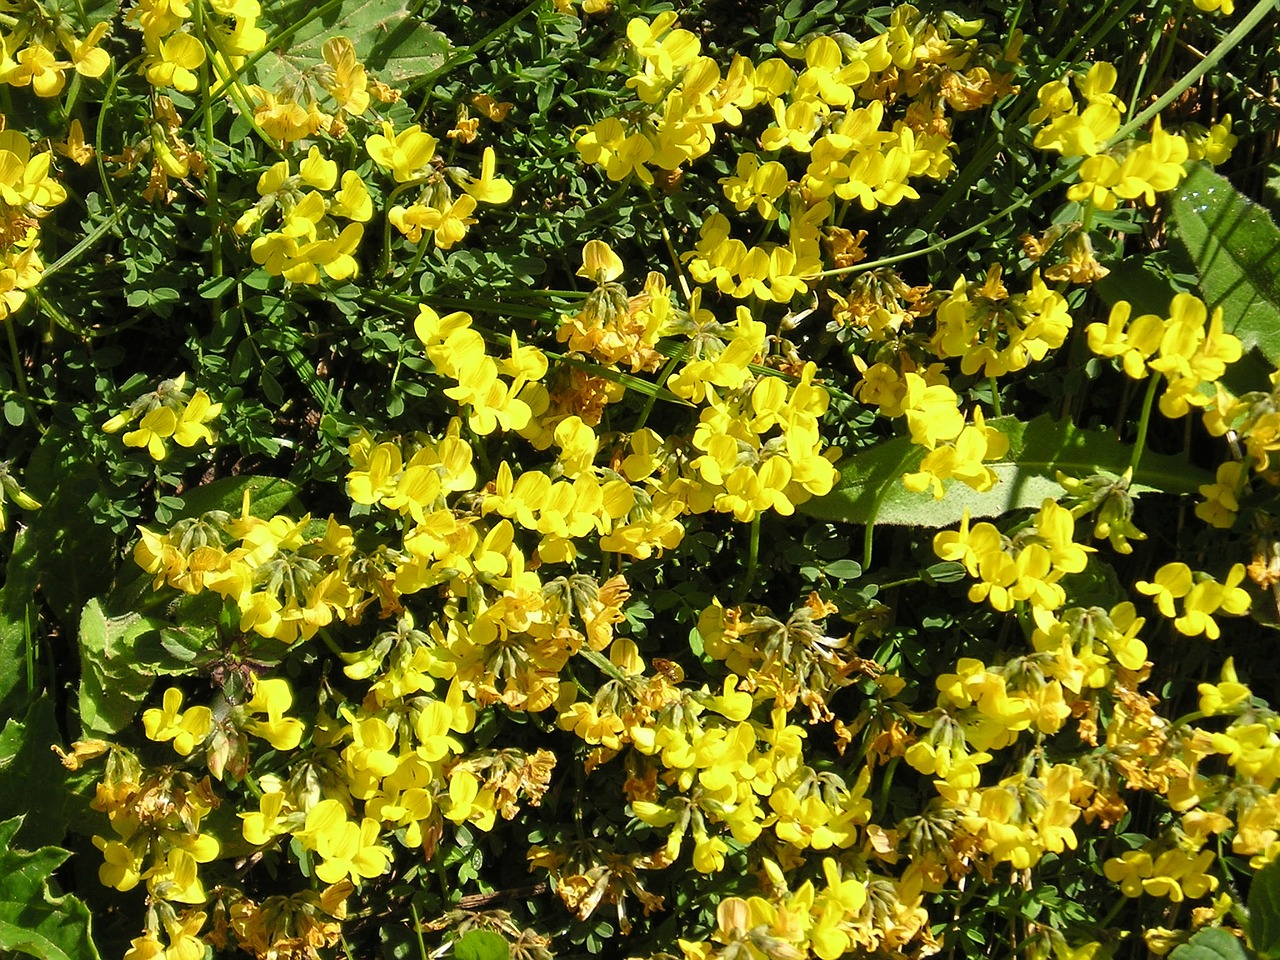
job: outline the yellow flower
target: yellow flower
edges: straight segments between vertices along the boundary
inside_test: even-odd
[[[245,841],[255,846],[263,846],[269,843],[276,837],[288,832],[284,819],[291,811],[288,807],[288,800],[284,792],[280,791],[264,792],[259,801],[259,811],[237,814],[243,821],[242,831]]]
[[[1248,686],[1240,682],[1235,670],[1233,657],[1228,657],[1222,668],[1220,682],[1216,684],[1202,683],[1198,685],[1200,712],[1208,716],[1237,712],[1240,708],[1248,705],[1252,694]]]
[[[147,413],[143,418],[138,429],[125,434],[123,440],[126,446],[135,447],[145,447],[154,460],[161,461],[167,456],[167,450],[164,444],[164,440],[172,437],[179,421],[173,410],[166,406],[158,406]]]
[[[5,72],[4,81],[14,86],[31,86],[36,95],[42,97],[56,97],[62,90],[65,83],[65,70],[72,64],[56,59],[52,50],[37,41],[30,41],[26,47],[17,53],[13,67]]]
[[[509,181],[495,176],[496,156],[492,147],[486,147],[483,153],[480,178],[472,179],[461,188],[476,201],[492,204],[505,204],[513,197],[513,187]]]
[[[274,749],[284,751],[292,750],[298,746],[305,728],[304,722],[295,718],[288,718],[283,715],[292,706],[292,695],[287,681],[282,678],[259,679],[255,684],[253,696],[244,709],[251,714],[264,713],[268,716],[265,721],[249,720],[244,723],[244,730],[268,741]]]
[[[1242,461],[1229,461],[1220,465],[1217,469],[1214,483],[1199,486],[1199,493],[1207,499],[1196,505],[1195,510],[1196,516],[1218,529],[1228,529],[1234,525],[1239,508],[1238,497],[1247,480]]]
[[[320,802],[308,812],[303,830],[294,835],[305,848],[314,850],[323,860],[316,868],[316,876],[327,884],[335,884],[347,877],[358,886],[362,879],[377,877],[385,872],[391,859],[391,850],[377,843],[379,832],[378,821],[365,817],[359,825],[348,820],[340,801],[329,799]]]
[[[174,751],[183,756],[187,756],[207,737],[212,728],[212,713],[207,706],[195,706],[188,709],[179,717],[178,712],[182,703],[182,694],[179,689],[171,687],[165,692],[162,709],[152,708],[143,713],[144,730],[149,739],[160,741],[173,740]]]
[[[322,50],[325,61],[333,70],[332,80],[326,85],[326,89],[342,109],[353,115],[362,115],[369,105],[368,80],[365,69],[358,59],[350,39],[341,36],[328,39],[324,44]]]
[[[1140,593],[1155,597],[1157,607],[1164,616],[1171,618],[1177,616],[1173,600],[1183,598],[1189,593],[1193,585],[1192,573],[1188,565],[1180,562],[1176,562],[1163,565],[1157,572],[1153,581],[1139,581],[1134,585]]]
[[[615,280],[624,273],[624,265],[621,259],[604,240],[590,240],[584,246],[582,252],[582,265],[575,275],[584,277],[601,286]]]
[[[110,25],[110,21],[102,21],[94,26],[88,35],[82,41],[68,31],[63,30],[59,31],[59,39],[71,59],[72,64],[80,75],[93,79],[100,77],[104,74],[111,63],[110,55],[99,46]]]
[[[159,42],[158,48],[148,54],[145,74],[148,82],[157,87],[172,87],[183,92],[192,92],[200,85],[195,71],[207,60],[204,46],[195,36],[184,32],[174,34]]]
[[[391,171],[397,183],[406,183],[425,177],[425,172],[435,155],[436,141],[416,124],[397,134],[389,120],[382,123],[382,133],[369,136],[365,142],[367,152],[378,166]]]
[[[184,447],[191,447],[201,440],[211,445],[214,441],[214,436],[206,425],[221,413],[222,403],[212,403],[208,395],[202,389],[197,389],[182,411],[172,435],[175,442]]]
[[[140,868],[141,864],[126,845],[116,840],[109,841],[95,835],[92,842],[103,852],[104,862],[99,868],[99,879],[102,884],[124,892],[135,888],[141,879]]]
[[[66,190],[50,175],[52,156],[48,151],[32,156],[30,143],[16,129],[0,130],[0,202],[15,208],[33,207],[48,208],[61,204],[66,198]]]

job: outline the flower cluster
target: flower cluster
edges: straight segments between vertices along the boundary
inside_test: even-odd
[[[40,220],[66,199],[66,191],[52,175],[52,151],[33,153],[32,144],[16,130],[0,130],[0,321],[4,321],[21,307],[28,297],[27,292],[39,283],[44,267],[38,252]]]
[[[269,90],[259,85],[249,86],[248,93],[254,102],[253,121],[266,135],[286,143],[313,138],[322,132],[339,139],[347,132],[347,118],[364,116],[374,99],[384,103],[395,103],[400,93],[370,76],[357,56],[351,40],[343,35],[326,39],[322,47],[323,64],[314,71],[314,82],[333,105],[324,102],[309,83],[298,89],[288,87],[280,91]]]
[[[213,403],[206,392],[198,388],[191,395],[186,392],[186,374],[163,381],[155,390],[140,397],[131,404],[128,410],[111,418],[101,427],[105,433],[116,433],[140,419],[137,428],[123,435],[125,446],[145,448],[155,461],[163,460],[169,455],[165,442],[171,440],[181,446],[190,448],[201,442],[212,444],[215,438],[208,424],[221,413],[222,403]]]
[[[144,54],[141,69],[148,83],[157,88],[193,92],[200,86],[199,71],[211,67],[219,80],[229,83],[231,75],[247,57],[262,49],[267,41],[267,33],[257,24],[262,9],[256,0],[210,0],[197,20],[190,5],[159,0],[139,0],[131,15],[141,29],[144,43]]]
[[[373,204],[363,179],[353,170],[343,171],[340,180],[337,162],[325,157],[318,146],[312,146],[295,171],[288,159],[277,162],[259,177],[257,188],[260,200],[240,217],[234,228],[241,236],[255,229],[261,232],[251,245],[251,258],[270,274],[301,285],[321,283],[321,271],[335,281],[352,278],[359,267],[354,255],[365,230],[363,226],[373,215]],[[263,231],[262,225],[272,213],[280,220],[275,230]],[[336,217],[348,221],[341,227]]]
[[[1217,613],[1239,616],[1247,612],[1251,602],[1248,593],[1239,586],[1245,576],[1245,564],[1234,563],[1224,582],[1220,583],[1206,573],[1195,574],[1186,563],[1174,562],[1162,566],[1151,581],[1139,580],[1135,586],[1140,593],[1154,597],[1159,610],[1164,616],[1173,620],[1174,626],[1180,633],[1190,636],[1204,635],[1210,640],[1217,640],[1221,631],[1213,617]],[[1180,600],[1182,605],[1181,614],[1175,607],[1174,600]]]
[[[1161,413],[1170,418],[1184,416],[1192,407],[1205,408],[1211,400],[1199,387],[1221,379],[1227,366],[1239,360],[1243,352],[1241,340],[1224,330],[1221,308],[1216,308],[1211,318],[1203,301],[1191,294],[1179,293],[1171,300],[1167,319],[1149,314],[1130,320],[1131,306],[1127,301],[1116,301],[1107,324],[1093,323],[1086,330],[1090,347],[1098,355],[1119,358],[1126,373],[1134,379],[1144,378],[1149,370],[1165,375],[1167,385],[1159,401]]]
[[[1280,856],[1280,723],[1228,657],[1216,683],[1151,684],[1153,636],[1128,594],[1152,596],[1166,640],[1233,638],[1224,618],[1250,612],[1244,581],[1280,583],[1280,542],[1258,517],[1254,564],[1224,562],[1221,582],[1179,561],[1119,579],[1088,533],[1142,563],[1133,499],[1144,487],[1140,449],[1120,476],[1077,457],[1060,493],[1011,491],[1005,516],[986,494],[1025,467],[1009,454],[1039,381],[1011,382],[1035,363],[1085,367],[1062,354],[1101,267],[1089,239],[1092,212],[1173,189],[1191,158],[1229,152],[1230,120],[1198,137],[1152,128],[1148,142],[1112,145],[1124,112],[1109,64],[1040,90],[1036,146],[1085,159],[1071,194],[1088,212],[1028,237],[1019,274],[984,254],[985,276],[916,284],[870,257],[880,219],[952,177],[959,117],[1013,92],[1022,38],[981,45],[982,23],[899,5],[870,39],[812,33],[762,62],[717,63],[672,12],[626,22],[629,104],[573,134],[588,179],[643,184],[659,220],[669,265],[591,238],[563,272],[570,290],[501,290],[454,301],[423,267],[437,260],[455,283],[480,205],[514,200],[494,146],[467,147],[512,106],[469,91],[446,108],[453,129],[438,138],[365,69],[350,38],[332,37],[296,86],[254,87],[246,55],[264,45],[256,0],[213,0],[211,9],[139,0],[147,81],[182,93],[219,83],[201,106],[232,112],[273,151],[226,241],[286,285],[283,299],[338,303],[353,335],[387,338],[359,360],[415,400],[384,420],[358,399],[306,408],[320,450],[286,504],[235,477],[236,493],[138,529],[133,571],[100,600],[177,681],[138,687],[136,749],[82,741],[64,763],[106,758],[94,805],[112,824],[95,838],[107,887],[147,892],[147,921],[126,960],[191,960],[204,950],[314,960],[382,921],[367,903],[446,904],[442,919],[416,919],[411,934],[475,925],[521,938],[521,956],[548,956],[549,940],[496,909],[481,860],[499,850],[590,931],[607,904],[625,935],[641,911],[706,906],[664,944],[689,959],[879,955],[919,960],[955,943],[947,922],[998,877],[1031,891],[1032,871],[1055,863],[1092,895],[1199,901],[1223,888],[1236,856],[1259,866]],[[1140,436],[1156,398],[1170,418],[1201,408],[1209,430],[1238,444],[1196,510],[1213,527],[1231,527],[1280,449],[1280,388],[1232,397],[1219,381],[1244,348],[1196,296],[1179,293],[1164,316],[1131,317],[1127,302],[1074,337],[1148,387]],[[220,405],[181,377],[163,382],[102,427],[161,461],[172,449],[212,443]],[[0,213],[15,247],[34,255],[36,218],[62,198],[46,155],[12,132],[0,134]],[[148,91],[154,196],[168,196],[165,177],[205,179],[209,211],[236,202],[234,178],[201,175],[225,159],[188,148],[173,100]],[[1030,956],[1093,960],[1106,936],[1073,949],[1050,923],[1027,922]],[[882,458],[884,484],[842,513],[841,498],[865,478],[839,466],[843,449]],[[822,510],[863,527],[863,564],[854,562],[847,524],[789,520]],[[877,522],[886,496],[921,508],[922,521]],[[383,230],[378,273],[359,261],[368,223]],[[680,193],[719,141],[717,181]],[[1172,722],[1146,685],[1199,705]],[[963,612],[914,601],[952,583]],[[1078,378],[1089,390],[1114,372],[1096,360]],[[1094,872],[1069,863],[1080,850],[1101,850]],[[1107,832],[1156,806],[1124,839]],[[483,901],[455,899],[479,876]]]
[[[992,524],[983,522],[970,526],[967,510],[958,531],[942,531],[934,537],[934,550],[941,559],[962,562],[970,575],[980,580],[970,588],[969,595],[973,602],[989,601],[995,610],[1008,611],[1019,601],[1028,601],[1033,607],[1056,610],[1065,602],[1065,591],[1059,582],[1066,574],[1083,572],[1092,549],[1074,542],[1074,518],[1069,510],[1051,499],[1046,499],[1029,524],[1010,538]]]
[[[1065,157],[1086,157],[1078,170],[1078,180],[1067,191],[1068,198],[1107,212],[1115,209],[1120,201],[1142,199],[1149,207],[1156,202],[1156,194],[1172,191],[1185,176],[1188,159],[1207,159],[1216,164],[1226,160],[1235,142],[1229,114],[1208,130],[1189,135],[1165,131],[1158,116],[1153,122],[1146,141],[1139,144],[1126,140],[1114,143],[1126,105],[1113,92],[1118,74],[1111,63],[1096,62],[1084,74],[1047,83],[1038,90],[1039,107],[1030,115],[1030,122],[1041,126],[1033,141],[1038,149],[1058,152]]]
[[[390,122],[383,122],[382,132],[366,138],[366,150],[379,168],[390,173],[398,185],[391,197],[416,190],[416,198],[407,206],[398,203],[390,208],[388,219],[399,232],[414,243],[420,243],[425,233],[430,233],[437,248],[448,249],[465,237],[478,203],[505,204],[513,197],[513,187],[508,181],[496,175],[496,156],[492,147],[485,147],[478,178],[461,168],[447,167],[436,159],[436,139],[415,124],[397,133]],[[462,190],[462,196],[455,196],[450,186],[450,180]]]
[[[6,14],[16,18],[17,27],[8,37],[0,35],[0,82],[16,88],[29,87],[40,98],[57,97],[65,88],[68,70],[88,79],[100,78],[111,65],[111,57],[100,45],[110,29],[110,21],[102,21],[88,28],[84,35],[66,18],[51,14],[35,0],[22,0],[6,6]]]

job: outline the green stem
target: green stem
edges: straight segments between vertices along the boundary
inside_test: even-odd
[[[997,381],[995,376],[989,376],[988,381],[993,411],[996,417],[1003,416],[1002,408]]]
[[[87,234],[73,247],[44,269],[41,276],[42,282],[73,261],[92,246],[107,233],[116,227],[123,217],[123,211],[117,208]],[[114,207],[114,201],[108,196],[109,204]]]
[[[18,391],[24,404],[30,413],[30,401],[26,378],[21,365],[20,351],[17,342],[12,319],[4,323],[11,354],[11,359]],[[34,295],[34,289],[30,293]]]
[[[413,259],[408,269],[401,278],[399,278],[391,288],[392,293],[400,292],[410,286],[414,275],[421,264],[429,244],[425,236],[420,239]]]
[[[345,658],[344,653],[325,627],[317,630],[317,634],[332,653],[345,663]]]
[[[203,123],[210,111],[213,99],[229,93],[243,117],[254,131],[270,149],[278,155],[287,158],[282,146],[257,123],[253,103],[247,90],[239,77],[244,68],[239,72],[230,67],[233,60],[224,50],[215,34],[210,33],[207,38],[210,45],[220,56],[220,64],[231,70],[229,74],[218,73],[221,86],[210,94],[210,99],[205,101],[187,122],[192,122],[198,116]]]
[[[742,584],[737,592],[739,604],[746,600],[755,581],[757,572],[760,536],[760,515],[758,511],[751,521],[748,558],[746,570]]]
[[[656,384],[659,388],[663,387],[673,372],[676,365],[686,355],[688,348],[688,342],[684,342],[676,353],[671,356],[659,374]],[[643,429],[656,403],[658,395],[656,391],[648,396],[637,421],[632,429],[633,433]]]
[[[1130,98],[1126,112],[1132,115],[1137,106],[1148,69],[1156,53],[1163,35],[1163,31],[1155,30],[1149,47],[1140,58],[1138,73],[1133,83]],[[1162,3],[1153,13],[1153,18],[1162,19],[1166,16],[1167,5]],[[1157,78],[1163,75],[1163,70],[1157,73]]]
[[[1210,51],[1208,55],[1152,104],[1124,125],[1103,145],[1102,152],[1126,138],[1130,133],[1146,124],[1220,63],[1235,47],[1239,45],[1262,20],[1277,8],[1277,0],[1259,0],[1248,14]]]
[[[468,62],[475,57],[476,53],[493,40],[508,30],[542,5],[542,0],[535,0],[478,40],[447,60],[439,67],[416,80],[413,84],[406,88],[407,92],[430,86],[439,78],[458,66]]]
[[[646,186],[646,190],[655,211],[663,240],[673,265],[686,305],[692,301],[692,292],[686,277],[679,257],[665,222],[660,202],[657,200],[651,187]]]
[[[1130,898],[1122,895],[1117,897],[1113,906],[1106,916],[1093,928],[1100,931],[1105,930],[1130,900]]]
[[[428,954],[425,947],[422,926],[415,903],[410,902],[410,906],[414,929],[421,960],[428,960]]]
[[[213,98],[221,98],[233,83],[238,83],[241,76],[249,72],[262,58],[280,49],[286,40],[315,20],[341,8],[345,0],[328,0],[330,1],[314,9],[302,19],[269,38],[262,48],[243,61],[238,67],[232,66],[233,62],[229,58],[226,62],[231,72],[224,78],[220,78],[220,85],[212,94]],[[191,122],[201,119],[204,112],[210,109],[213,101],[209,100],[201,104],[190,118]]]
[[[210,103],[210,60],[216,51],[206,30],[205,13],[205,0],[197,0],[194,9],[194,20],[196,35],[206,50],[206,56],[199,69],[199,79],[201,98],[206,107],[203,117],[204,142],[203,149],[206,166],[206,191],[207,207],[210,225],[211,263],[211,278],[215,280],[223,276],[222,242],[222,223],[219,214],[219,192],[216,161],[214,154],[215,141],[213,111],[207,107]],[[223,311],[222,294],[220,293],[212,299],[211,310],[214,328],[220,324]]]
[[[114,195],[111,189],[103,158],[104,133],[109,111],[108,106],[112,103],[121,74],[132,69],[140,58],[135,58],[119,70],[113,69],[99,109],[95,133],[95,148],[94,155],[104,196],[115,215],[119,216]],[[46,276],[50,271],[46,269]]]
[[[922,577],[918,576],[911,576],[876,585],[879,591],[883,591],[922,582]]]
[[[383,229],[382,259],[378,275],[384,277],[391,271],[391,238],[392,224],[389,218],[389,214],[395,201],[408,190],[414,187],[426,188],[426,182],[422,180],[413,180],[396,186],[386,198]],[[417,242],[421,248],[428,240],[424,233]],[[395,288],[388,292],[395,293]]]
[[[1130,462],[1129,469],[1136,475],[1137,471],[1145,445],[1153,405],[1159,384],[1160,377],[1151,372],[1140,416],[1137,436]]]

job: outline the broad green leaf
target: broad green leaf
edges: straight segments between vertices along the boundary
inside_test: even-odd
[[[184,505],[179,514],[179,518],[195,517],[211,511],[224,511],[233,515],[239,515],[242,509],[243,498],[246,490],[250,497],[249,511],[252,516],[268,520],[281,511],[296,495],[296,487],[286,480],[270,477],[249,475],[223,478],[188,490],[182,497]]]
[[[1149,314],[1167,316],[1171,300],[1177,291],[1167,278],[1149,267],[1141,257],[1130,257],[1110,265],[1110,273],[1095,285],[1095,289],[1110,306],[1123,299],[1131,304],[1133,317]]]
[[[843,580],[857,579],[862,573],[861,565],[856,561],[849,559],[839,559],[821,568],[827,576]]]
[[[79,693],[81,721],[85,734],[101,736],[113,734],[129,724],[155,679],[135,654],[134,648],[143,636],[166,625],[162,622],[133,613],[118,617],[107,617],[99,600],[94,599],[85,606],[80,622],[79,643],[83,673]]]
[[[1039,507],[1046,497],[1059,498],[1065,493],[1055,478],[1057,470],[1077,478],[1100,472],[1122,474],[1131,460],[1132,447],[1115,439],[1111,433],[1083,430],[1066,421],[1057,423],[1046,414],[1026,424],[1010,416],[986,421],[1010,438],[1009,452],[1003,459],[988,463],[1001,481],[991,490],[981,494],[958,481],[949,481],[944,499],[935,500],[929,492],[914,493],[902,485],[901,475],[916,470],[926,451],[905,437],[895,438],[848,458],[841,466],[841,479],[831,494],[799,504],[796,509],[819,519],[864,524],[869,522],[939,528],[958,522],[967,508],[972,518],[996,517],[1017,509]],[[1129,491],[1135,494],[1157,491],[1180,494],[1195,493],[1200,485],[1213,481],[1208,473],[1171,456],[1146,452]]]
[[[324,63],[322,49],[324,42],[332,37],[344,36],[350,39],[360,60],[380,79],[394,86],[408,79],[430,73],[445,62],[450,50],[448,39],[412,14],[403,0],[351,0],[337,5],[330,5],[327,12],[310,20],[280,44],[273,44],[270,52],[258,62],[254,71],[254,81],[269,89],[279,89],[282,84],[292,85],[295,90],[305,87],[317,66]],[[285,3],[265,4],[260,24],[273,39],[282,30],[304,20],[318,6],[311,0],[294,0]]]
[[[17,848],[14,841],[23,819],[16,817],[0,823],[0,953],[15,951],[46,960],[101,960],[91,935],[91,915],[84,903],[72,895],[56,896],[50,891],[48,877],[69,855],[68,851],[48,846],[29,852]]]
[[[1224,383],[1235,392],[1269,387],[1264,376],[1280,364],[1280,232],[1267,210],[1239,193],[1231,183],[1205,166],[1198,166],[1189,174],[1171,200],[1171,232],[1195,263],[1206,305],[1223,309],[1224,329],[1241,339],[1246,357],[1227,371]]]
[[[1274,860],[1254,875],[1250,885],[1247,904],[1249,917],[1248,924],[1249,937],[1254,950],[1265,960],[1275,960],[1280,957],[1280,860]]]
[[[38,573],[35,542],[29,530],[19,530],[15,538],[13,549],[4,572],[4,583],[0,590],[0,715],[14,715],[22,711],[14,706],[25,694],[25,680],[28,644],[34,642],[29,635],[32,598],[36,588]]]
[[[32,702],[23,718],[10,717],[0,731],[0,819],[6,819],[30,811],[39,811],[39,815],[27,818],[17,837],[24,845],[37,846],[62,841],[67,825],[65,782],[67,772],[51,749],[52,745],[62,742],[55,721],[53,698],[40,696]]]
[[[453,953],[456,960],[510,960],[510,948],[508,942],[499,934],[485,930],[471,930],[454,942]]]
[[[1193,935],[1188,942],[1178,946],[1169,954],[1170,960],[1247,960],[1248,955],[1240,940],[1222,928],[1205,928]]]
[[[103,592],[109,585],[116,558],[116,539],[110,528],[97,522],[89,504],[114,495],[105,485],[81,436],[56,425],[44,435],[29,460],[24,475],[30,494],[45,505],[27,516],[34,547],[46,564],[57,559],[68,560],[41,572],[40,587],[45,599],[66,628],[73,630],[85,601]]]

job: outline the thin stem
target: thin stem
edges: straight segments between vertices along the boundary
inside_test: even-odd
[[[1151,105],[1124,125],[1103,145],[1102,152],[1120,142],[1132,132],[1143,126],[1179,97],[1219,63],[1237,46],[1241,43],[1263,18],[1276,9],[1277,0],[1259,0],[1250,11],[1199,64],[1193,68]]]
[[[1003,416],[998,384],[995,376],[989,376],[988,381],[993,411],[996,417]]]
[[[395,283],[391,288],[392,294],[410,287],[413,277],[421,264],[429,245],[425,236],[419,241],[412,261],[408,269]]]
[[[394,202],[403,194],[410,189],[417,187],[425,189],[427,185],[426,180],[411,180],[394,188],[386,199],[383,229],[382,260],[379,270],[379,276],[386,276],[391,270],[391,238],[392,224],[389,217]],[[424,231],[418,242],[420,248],[428,242]],[[391,293],[397,292],[392,288]]]
[[[751,522],[750,530],[749,547],[746,570],[742,584],[738,591],[738,602],[740,603],[746,600],[754,584],[757,572],[760,536],[760,513],[757,512]]]
[[[692,295],[691,289],[687,280],[678,254],[666,225],[661,206],[650,187],[646,187],[650,201],[653,205],[658,221],[663,240],[673,265],[686,304],[691,303]]]
[[[411,902],[410,908],[420,956],[421,960],[427,960],[428,956],[425,946],[421,921],[415,904]]]
[[[911,576],[876,585],[879,591],[883,591],[922,582],[921,576]]]
[[[656,385],[660,388],[664,387],[676,365],[686,355],[689,345],[686,341],[675,354],[671,356],[660,372]],[[637,432],[643,428],[655,405],[658,395],[656,391],[648,396],[637,421],[632,429],[632,433]]]
[[[224,77],[220,77],[220,86],[212,92],[215,99],[224,95],[231,84],[239,82],[239,77],[249,72],[264,57],[280,49],[285,41],[313,21],[323,17],[341,7],[346,0],[328,0],[330,1],[314,9],[300,20],[270,37],[262,48],[243,60],[237,67],[231,58],[226,61],[230,72]],[[200,119],[203,112],[211,109],[212,101],[208,100],[200,105],[189,121]]]
[[[346,660],[344,653],[325,627],[317,630],[317,634],[332,653],[333,653],[340,659]]]
[[[430,86],[439,78],[455,68],[473,59],[478,51],[538,8],[543,0],[535,0],[478,40],[449,59],[439,67],[421,77],[406,89],[406,92]]]
[[[4,324],[11,353],[11,357],[16,383],[28,420],[36,425],[41,434],[45,432],[44,426],[36,416],[34,407],[31,401],[25,374],[22,368],[21,359],[13,322],[11,317]],[[29,293],[38,296],[33,288]]]
[[[222,242],[222,224],[219,214],[219,192],[216,159],[214,155],[215,140],[213,111],[208,106],[210,102],[210,60],[217,51],[210,45],[205,22],[205,0],[196,0],[194,23],[197,37],[206,48],[206,55],[199,68],[199,82],[202,102],[206,104],[203,117],[206,197],[210,228],[211,260],[211,278],[215,280],[223,276]],[[223,311],[222,294],[218,293],[212,300],[211,313],[215,329],[220,323]]]
[[[1144,399],[1138,427],[1138,432],[1130,462],[1129,468],[1135,475],[1144,449],[1154,400],[1159,384],[1159,377],[1153,373],[1149,375],[1149,383]]]
[[[106,234],[117,226],[123,217],[123,211],[117,208],[87,234],[73,247],[44,269],[41,275],[42,282],[74,260],[92,246]],[[109,197],[109,202],[114,208],[114,200]]]

